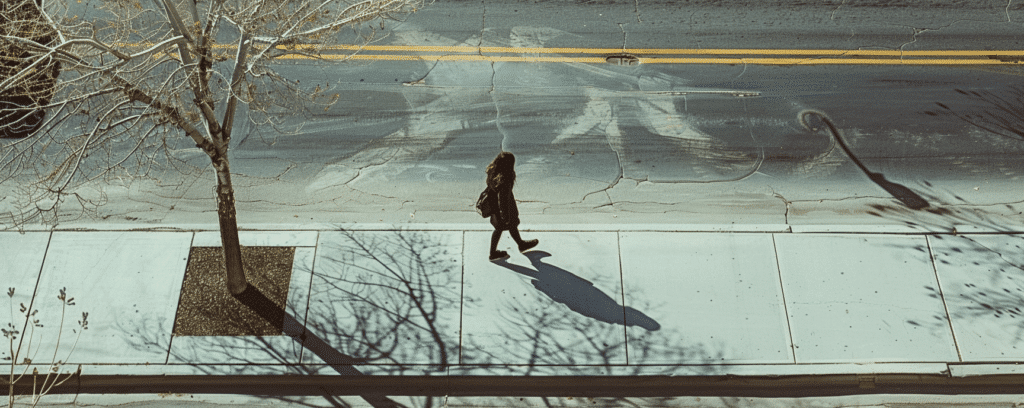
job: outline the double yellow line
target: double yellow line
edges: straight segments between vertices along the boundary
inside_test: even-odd
[[[318,48],[308,45],[279,48],[315,54],[320,58],[332,60],[497,62],[558,63],[608,63],[610,58],[642,64],[747,64],[770,65],[1024,65],[1024,50],[943,50],[921,51],[879,50],[798,49],[626,49],[604,48],[552,48],[385,45],[337,45]],[[313,59],[310,55],[288,54],[277,59]],[[234,49],[234,45],[218,44],[215,49]],[[144,47],[146,44],[120,44],[126,46]]]

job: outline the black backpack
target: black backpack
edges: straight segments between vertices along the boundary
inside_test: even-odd
[[[486,218],[491,216],[497,212],[497,192],[488,187],[480,194],[480,195],[476,204],[476,210],[482,217]]]

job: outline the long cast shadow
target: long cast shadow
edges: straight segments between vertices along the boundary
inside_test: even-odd
[[[245,292],[235,297],[241,302],[272,324],[281,326],[284,334],[298,340],[302,346],[320,358],[341,375],[360,376],[364,374],[354,367],[354,364],[366,363],[361,359],[346,355],[333,348],[330,344],[310,331],[300,322],[282,308],[269,299],[255,287],[250,285]],[[376,408],[395,407],[402,407],[402,405],[381,394],[359,395],[372,406]]]
[[[530,251],[525,254],[535,269],[531,269],[504,261],[496,263],[515,272],[532,278],[533,286],[556,302],[566,305],[570,309],[579,314],[602,322],[627,326],[638,326],[649,331],[660,330],[660,324],[645,314],[631,307],[621,305],[608,295],[598,289],[589,281],[573,274],[565,269],[543,262],[543,258],[551,256],[551,254],[543,251]]]
[[[907,187],[903,185],[887,180],[883,174],[870,171],[851,150],[845,141],[842,135],[833,122],[824,113],[812,110],[806,110],[799,113],[798,119],[808,130],[817,131],[818,127],[812,124],[808,120],[809,117],[815,117],[827,127],[831,133],[834,139],[845,153],[851,160],[870,180],[883,189],[907,207],[916,210],[924,209],[930,206],[929,202]]]

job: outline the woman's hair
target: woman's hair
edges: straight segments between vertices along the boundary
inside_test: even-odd
[[[494,188],[500,185],[508,183],[510,186],[514,184],[516,176],[514,169],[515,162],[515,158],[513,154],[509,152],[502,151],[495,158],[486,168],[487,180],[487,186]]]

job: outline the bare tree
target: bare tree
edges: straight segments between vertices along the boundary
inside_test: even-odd
[[[0,55],[6,56],[0,81],[0,95],[27,94],[44,89],[9,111],[35,121],[31,132],[19,132],[14,140],[3,144],[0,153],[0,182],[17,191],[18,202],[7,196],[10,220],[7,227],[33,221],[56,223],[60,205],[73,198],[84,208],[94,207],[104,199],[80,188],[88,183],[147,176],[161,165],[181,166],[187,163],[177,153],[194,145],[208,156],[216,175],[218,214],[230,293],[241,294],[247,286],[242,268],[228,150],[239,105],[246,105],[247,118],[254,126],[280,128],[282,114],[305,111],[333,103],[339,97],[323,88],[308,89],[274,71],[276,59],[291,57],[322,59],[327,52],[351,52],[352,47],[335,46],[342,29],[352,28],[363,45],[373,39],[384,26],[384,20],[417,10],[423,0],[367,0],[353,3],[346,0],[103,0],[95,8],[68,0],[16,0],[10,7],[5,0],[0,21]],[[4,120],[0,127],[13,127],[18,123]]]

